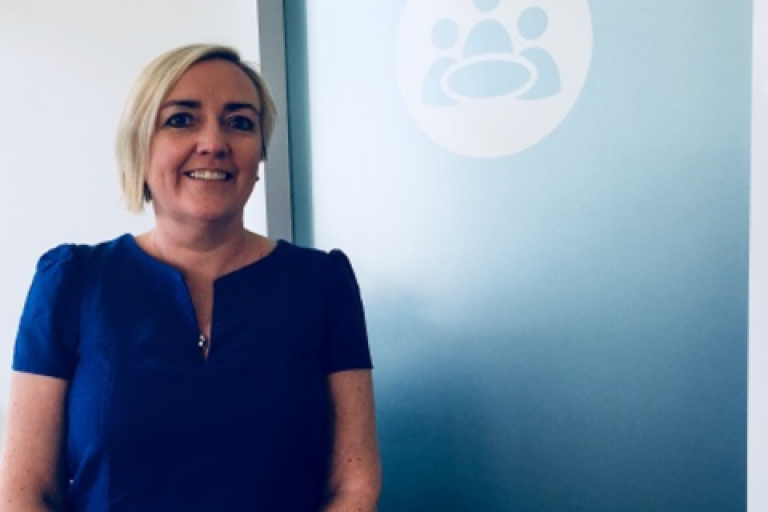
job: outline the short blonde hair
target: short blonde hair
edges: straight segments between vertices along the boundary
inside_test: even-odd
[[[177,48],[159,56],[144,69],[132,89],[118,125],[116,141],[116,153],[119,175],[126,205],[129,211],[137,213],[143,211],[144,204],[152,200],[146,185],[145,176],[151,141],[154,134],[159,109],[163,100],[185,72],[196,63],[218,59],[230,62],[239,67],[254,84],[261,103],[262,156],[266,159],[266,147],[271,137],[276,119],[276,111],[273,99],[261,75],[252,67],[243,61],[236,50],[226,46],[210,44],[196,44]]]

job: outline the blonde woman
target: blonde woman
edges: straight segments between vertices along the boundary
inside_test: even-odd
[[[118,130],[117,156],[127,207],[137,212],[150,202],[157,222],[152,231],[135,237],[127,234],[95,246],[61,245],[42,256],[23,312],[15,348],[9,418],[0,476],[0,507],[4,511],[144,512],[159,511],[374,511],[380,485],[369,354],[362,304],[352,268],[341,251],[322,252],[272,240],[244,229],[243,210],[257,181],[275,119],[275,107],[263,79],[230,48],[212,45],[191,45],[168,52],[150,63],[135,85]]]

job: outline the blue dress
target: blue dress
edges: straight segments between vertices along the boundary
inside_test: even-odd
[[[199,332],[192,301],[180,272],[146,254],[129,234],[96,246],[62,245],[42,256],[22,314],[13,361],[13,369],[70,380],[66,452],[69,510],[74,512],[231,511],[317,511],[322,503],[331,446],[328,416],[327,375],[336,371],[371,368],[363,309],[357,284],[347,257],[338,250],[327,253],[280,242],[269,256],[215,280],[210,354],[202,361],[197,344]]]

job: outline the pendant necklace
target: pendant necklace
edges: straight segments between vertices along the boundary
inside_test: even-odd
[[[205,362],[206,361],[209,348],[210,344],[210,340],[204,333],[200,332],[197,341],[197,346],[201,362]],[[162,252],[159,247],[156,237],[156,233],[154,230],[152,233],[152,244],[154,248],[154,251],[160,260],[166,263],[168,263]]]
[[[209,345],[209,341],[207,337],[201,332],[198,339],[198,343],[197,343],[201,361],[205,363]]]

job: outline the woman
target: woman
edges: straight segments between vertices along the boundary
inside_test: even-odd
[[[341,251],[325,253],[271,240],[244,229],[243,209],[259,177],[258,173],[274,123],[274,106],[263,80],[229,47],[194,45],[173,50],[152,62],[135,85],[118,131],[117,154],[127,206],[135,212],[151,201],[157,222],[154,230],[136,237],[126,235],[96,246],[62,245],[42,256],[22,316],[14,357],[9,419],[0,480],[0,506],[3,511],[209,511],[213,510],[316,511],[374,511],[380,486],[369,357],[362,306],[353,271]]]

